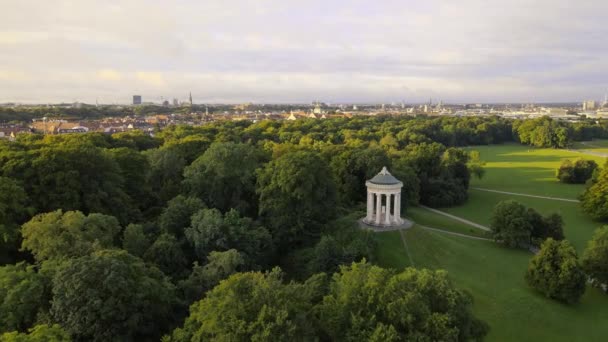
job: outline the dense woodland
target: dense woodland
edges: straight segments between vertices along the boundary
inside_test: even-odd
[[[403,213],[410,205],[449,206],[466,202],[470,177],[483,177],[483,164],[478,154],[458,147],[516,141],[536,146],[566,147],[574,140],[606,136],[605,123],[562,123],[546,118],[524,121],[511,121],[498,118],[438,118],[378,117],[348,119],[211,123],[201,127],[184,126],[170,127],[152,137],[136,131],[109,135],[95,133],[52,136],[20,135],[15,142],[0,142],[0,265],[0,340],[158,340],[163,336],[164,341],[223,340],[293,341],[298,340],[417,340],[421,341],[482,339],[489,327],[473,316],[471,296],[453,287],[444,271],[407,269],[400,273],[374,266],[375,241],[372,233],[355,228],[354,222],[365,205],[365,182],[385,166],[404,183]],[[547,229],[521,238],[560,237],[561,221],[529,212],[530,219],[540,220]],[[593,187],[608,186],[607,168],[593,176]]]

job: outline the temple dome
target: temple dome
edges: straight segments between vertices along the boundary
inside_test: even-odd
[[[389,173],[386,167],[383,167],[381,171],[368,182],[379,185],[395,185],[401,183],[401,182]]]

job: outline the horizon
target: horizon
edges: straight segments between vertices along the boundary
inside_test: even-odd
[[[425,103],[431,98],[453,104],[580,103],[585,100],[602,100],[608,90],[608,63],[603,56],[608,50],[602,40],[608,33],[604,20],[608,3],[596,0],[573,4],[568,0],[528,2],[521,0],[511,2],[470,0],[455,3],[439,0],[423,2],[389,0],[373,3],[362,1],[295,1],[287,3],[275,0],[237,1],[226,4],[218,0],[200,2],[183,0],[171,4],[160,1],[84,1],[75,3],[63,0],[54,2],[28,1],[7,4],[0,15],[0,103],[43,104],[47,103],[130,104],[132,95],[141,94],[144,102],[185,100],[191,90],[197,103],[232,104],[252,102],[258,104],[306,104],[315,101],[346,104]]]

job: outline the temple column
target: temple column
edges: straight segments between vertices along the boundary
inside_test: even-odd
[[[385,223],[386,225],[390,225],[391,202],[392,202],[392,194],[388,193],[387,195],[386,206],[385,219]]]
[[[397,195],[396,193],[395,203],[396,207],[395,205],[395,222],[400,224],[401,222],[400,212],[401,208],[401,195],[400,191]]]
[[[380,224],[381,210],[382,208],[381,203],[382,197],[382,193],[376,193],[376,210],[375,223],[379,225]]]
[[[371,222],[373,213],[373,194],[372,192],[368,190],[367,197],[367,215],[366,220],[367,222]]]

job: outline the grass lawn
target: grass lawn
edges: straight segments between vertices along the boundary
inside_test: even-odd
[[[415,266],[436,269],[446,269],[457,286],[472,293],[475,299],[474,308],[475,314],[490,324],[491,330],[487,341],[603,341],[608,334],[608,296],[589,287],[580,304],[569,306],[547,299],[528,288],[523,278],[531,254],[525,251],[505,249],[490,242],[474,240],[440,233],[430,232],[416,227],[405,232],[408,246]],[[411,266],[398,232],[378,233],[379,246],[377,260],[382,266],[400,268]]]
[[[528,194],[576,199],[583,190],[584,185],[560,184],[554,174],[564,159],[576,160],[582,158],[595,160],[600,165],[604,164],[605,158],[577,153],[565,150],[549,149],[537,149],[517,144],[504,144],[506,145],[474,146],[469,149],[479,151],[481,159],[485,161],[486,174],[481,180],[472,179],[471,186],[511,192],[528,193]]]
[[[477,315],[489,323],[492,328],[487,340],[494,341],[604,341],[608,335],[608,296],[590,287],[578,305],[568,306],[545,298],[528,288],[523,278],[528,262],[532,255],[526,251],[506,249],[491,242],[470,239],[426,230],[415,227],[405,232],[405,236],[411,257],[411,261],[403,245],[399,232],[382,233],[377,235],[379,246],[376,258],[378,263],[386,267],[402,268],[408,266],[446,269],[457,286],[472,293],[475,299],[474,309]],[[482,180],[473,179],[470,186],[510,192],[574,199],[584,190],[584,185],[568,185],[559,183],[555,177],[555,172],[563,159],[575,160],[580,158],[593,159],[603,166],[605,158],[568,151],[548,149],[536,149],[514,144],[496,146],[475,146],[470,149],[478,150],[486,163],[486,174]],[[595,230],[602,223],[594,222],[580,211],[578,203],[558,201],[495,193],[470,189],[468,202],[461,206],[441,210],[489,227],[492,210],[498,202],[508,199],[514,199],[545,214],[552,212],[561,213],[565,223],[564,228],[566,237],[581,253]],[[420,208],[409,208],[406,215],[418,223],[455,232],[479,236],[484,234],[464,224]],[[608,148],[608,142],[600,148]]]

